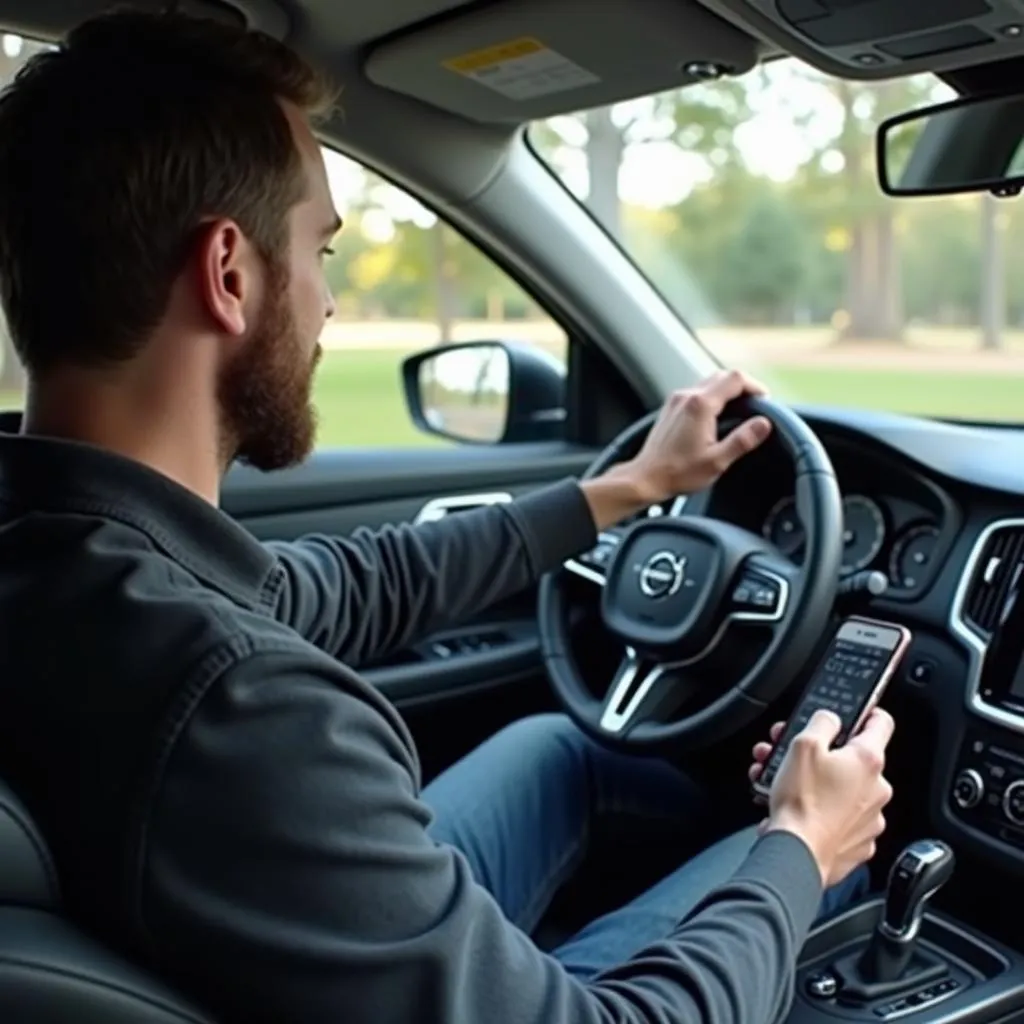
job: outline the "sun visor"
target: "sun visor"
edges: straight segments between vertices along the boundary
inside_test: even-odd
[[[477,121],[520,123],[574,110],[603,105],[684,85],[707,76],[708,69],[720,67],[730,74],[747,72],[757,61],[756,41],[690,0],[505,0],[452,16],[379,45],[368,57],[364,69],[371,82]]]

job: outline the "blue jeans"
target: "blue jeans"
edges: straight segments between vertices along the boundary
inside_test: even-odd
[[[693,782],[667,762],[615,753],[592,741],[565,716],[549,714],[523,719],[504,729],[426,786],[422,798],[436,815],[430,829],[433,839],[453,846],[467,857],[477,882],[492,894],[510,921],[529,934],[534,931],[553,898],[583,860],[593,824],[602,814],[634,816],[638,824],[683,828],[707,818],[707,798]],[[699,900],[734,873],[757,838],[753,827],[734,834],[710,846],[628,904],[593,921],[552,953],[572,974],[587,979],[630,958],[651,943],[666,938]],[[826,917],[861,898],[868,890],[868,871],[863,867],[824,894],[819,916]]]

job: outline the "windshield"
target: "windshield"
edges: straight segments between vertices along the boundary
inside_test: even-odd
[[[987,195],[891,199],[878,189],[874,151],[876,126],[891,114],[953,97],[953,92],[932,75],[871,84],[831,80],[792,60],[783,60],[738,79],[705,84],[534,124],[529,136],[536,151],[622,245],[719,362],[759,375],[779,397],[802,402],[864,407],[954,419],[1024,421],[1024,206]]]

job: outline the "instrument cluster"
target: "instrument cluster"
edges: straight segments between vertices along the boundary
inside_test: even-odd
[[[844,524],[844,553],[841,571],[844,577],[870,569],[884,572],[892,589],[914,591],[924,585],[931,576],[935,554],[941,537],[941,525],[928,510],[901,499],[874,497],[859,493],[845,495],[843,502]],[[802,562],[805,536],[794,498],[786,495],[773,505],[761,525],[761,534],[796,563]]]

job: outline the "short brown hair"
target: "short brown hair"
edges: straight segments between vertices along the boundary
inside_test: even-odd
[[[0,96],[0,294],[15,347],[30,375],[39,379],[60,364],[101,366],[131,357],[159,322],[201,223],[216,216],[234,219],[266,258],[280,256],[286,246],[286,216],[306,189],[300,158],[281,100],[294,103],[312,116],[326,111],[333,97],[326,81],[290,49],[266,35],[187,15],[116,11],[85,22],[71,32],[61,48],[33,56]]]

